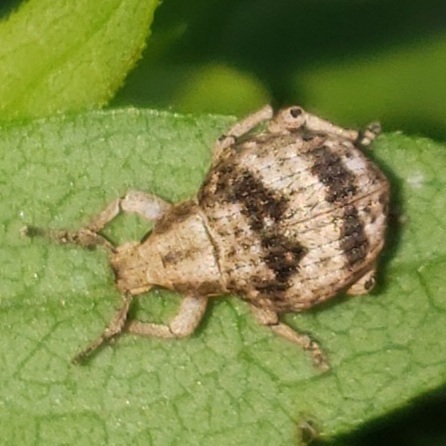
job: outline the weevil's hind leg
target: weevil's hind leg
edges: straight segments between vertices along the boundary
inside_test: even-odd
[[[324,370],[329,370],[330,367],[326,358],[317,342],[313,340],[307,335],[303,333],[300,333],[279,320],[278,314],[270,310],[261,309],[253,306],[251,306],[252,311],[258,323],[267,326],[276,334],[299,346],[310,353],[314,364],[319,369]]]
[[[214,162],[220,158],[225,151],[235,143],[236,139],[246,134],[262,123],[271,119],[274,114],[272,107],[269,105],[264,106],[264,107],[248,116],[234,125],[223,135],[216,142],[213,149],[213,160]]]
[[[199,296],[186,296],[182,302],[178,313],[169,324],[159,324],[136,321],[129,321],[126,327],[126,332],[148,337],[165,338],[181,338],[190,335],[195,331],[203,317],[207,306],[208,298]]]
[[[356,143],[362,147],[366,147],[370,145],[376,138],[381,132],[381,124],[378,122],[373,122],[368,124],[364,129],[358,132],[358,136],[356,142]]]
[[[329,121],[307,112],[303,110],[304,116],[304,128],[311,132],[336,136],[355,142],[358,140],[359,132],[356,130],[343,128],[334,124]]]
[[[312,132],[325,134],[329,134],[343,138],[344,138],[362,147],[365,147],[371,144],[381,131],[381,127],[379,122],[373,122],[366,126],[363,130],[359,131],[351,129],[347,129],[333,124],[330,122],[319,117],[306,112],[305,113],[305,123],[304,125],[306,129]]]
[[[376,273],[376,267],[373,267],[369,270],[347,289],[346,293],[353,296],[358,295],[363,295],[368,293],[372,290],[375,285],[376,281],[375,277]]]
[[[100,336],[72,359],[72,363],[82,363],[89,357],[99,348],[113,339],[120,334],[124,330],[133,296],[129,293],[125,293],[123,304],[110,323]]]

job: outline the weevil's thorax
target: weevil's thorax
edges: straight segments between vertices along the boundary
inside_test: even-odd
[[[215,251],[206,228],[200,208],[192,200],[172,206],[168,212],[156,223],[154,228],[145,241],[140,244],[122,245],[111,260],[112,266],[117,277],[118,287],[122,290],[129,290],[133,295],[146,291],[154,285],[178,291],[185,294],[207,295],[220,294],[226,291],[222,286],[220,273]]]
[[[221,270],[228,289],[242,295],[256,305],[268,307],[276,311],[296,311],[309,307],[334,295],[354,282],[366,271],[372,269],[383,243],[389,194],[388,183],[383,174],[351,141],[336,136],[296,132],[266,131],[236,144],[211,169],[198,195],[198,201],[207,217],[209,229],[217,247]]]

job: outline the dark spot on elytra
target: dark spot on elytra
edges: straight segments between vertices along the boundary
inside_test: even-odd
[[[341,201],[355,194],[357,190],[355,175],[350,171],[346,167],[343,163],[341,157],[326,146],[322,146],[310,152],[313,163],[310,171],[319,179],[319,181],[327,187],[326,197],[327,201],[331,203]]]
[[[198,196],[199,202],[205,206],[209,205],[215,202],[221,202],[240,203],[242,206],[242,212],[247,217],[251,227],[255,231],[261,230],[264,226],[264,220],[268,217],[278,222],[287,208],[288,201],[286,197],[280,195],[264,186],[261,180],[257,179],[252,173],[245,169],[241,169],[230,162],[225,162],[212,169],[210,173],[203,184]],[[213,183],[215,185],[213,193],[210,193],[209,185]]]
[[[344,253],[348,261],[349,266],[352,266],[357,263],[364,260],[366,258],[369,248],[369,242],[364,230],[364,225],[359,216],[357,208],[352,205],[344,207],[344,213],[342,217],[343,223],[341,230],[341,239],[340,246]]]
[[[304,247],[297,242],[293,241],[282,235],[275,233],[268,235],[264,235],[261,239],[261,244],[265,251],[264,260],[268,267],[274,271],[277,282],[284,284],[288,283],[290,277],[297,271],[299,263],[305,255],[307,251]]]
[[[287,207],[288,199],[283,196],[279,196],[275,192],[265,187],[261,181],[248,171],[241,171],[238,178],[234,182],[232,190],[232,195],[235,200],[243,205],[243,212],[248,218],[251,228],[255,231],[259,231],[264,228],[265,218],[267,217],[279,222]]]
[[[255,289],[263,294],[272,295],[273,298],[279,298],[281,294],[289,288],[289,284],[273,280],[269,280],[259,277],[252,277],[252,283]]]

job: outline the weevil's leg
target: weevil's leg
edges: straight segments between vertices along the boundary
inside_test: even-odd
[[[376,272],[376,267],[374,266],[369,270],[347,289],[346,293],[349,295],[363,295],[369,293],[374,287],[376,282],[375,278]]]
[[[316,133],[326,133],[344,138],[360,145],[364,147],[370,144],[378,136],[381,131],[381,125],[377,122],[371,123],[362,130],[360,131],[340,127],[335,125],[328,121],[307,112],[303,111],[305,122],[304,127],[309,130]]]
[[[62,244],[75,244],[88,249],[93,249],[100,245],[110,251],[114,251],[114,246],[105,238],[96,232],[89,229],[82,229],[78,231],[56,230],[48,230],[32,226],[25,226],[22,230],[22,234],[30,238],[39,237],[44,237]]]
[[[22,231],[23,234],[30,237],[42,236],[50,238],[62,244],[76,244],[84,247],[90,249],[100,246],[104,247],[110,251],[114,251],[114,246],[104,237],[99,233],[103,228],[121,212],[128,213],[135,213],[149,221],[159,220],[172,205],[157,196],[139,191],[130,191],[122,198],[117,199],[110,203],[104,210],[94,217],[87,226],[77,231],[59,230],[46,230],[31,226],[25,227]]]
[[[119,310],[108,326],[100,336],[72,359],[72,363],[80,363],[89,357],[100,347],[109,342],[123,331],[127,320],[129,310],[133,297],[130,293],[125,293],[122,307]]]
[[[273,117],[274,112],[271,105],[266,105],[260,109],[235,124],[226,133],[227,137],[233,137],[237,138],[247,133],[263,122],[267,121]]]
[[[87,226],[76,231],[62,230],[44,230],[32,227],[25,228],[26,235],[31,236],[41,235],[42,236],[48,237],[62,244],[74,244],[79,245],[88,249],[92,249],[98,246],[102,246],[111,251],[113,251],[114,247],[108,240],[101,235],[99,233],[107,223],[117,216],[120,210],[120,203],[121,199],[117,199],[110,203],[105,209],[92,219],[92,221]]]
[[[375,121],[367,125],[364,129],[359,131],[357,140],[356,141],[361,147],[366,147],[372,143],[381,132],[381,124]]]
[[[330,368],[326,358],[317,342],[313,340],[307,335],[303,333],[300,333],[279,320],[278,314],[270,310],[262,309],[255,307],[251,305],[252,311],[257,321],[261,324],[269,327],[276,334],[281,336],[291,342],[298,345],[306,351],[310,353],[312,357],[314,365],[321,370],[327,370]]]
[[[233,145],[236,139],[246,134],[260,124],[271,119],[274,113],[272,108],[269,104],[259,110],[251,114],[231,127],[226,133],[219,137],[213,148],[213,160],[215,161],[220,158],[220,157],[225,150]]]
[[[123,305],[119,310],[108,326],[100,336],[82,351],[73,358],[72,362],[77,363],[82,362],[90,356],[99,348],[113,339],[120,334],[124,332],[150,337],[167,338],[179,338],[187,336],[193,333],[199,324],[205,312],[208,299],[205,297],[197,297],[189,296],[184,298],[181,304],[180,309],[176,317],[168,325],[160,324],[145,323],[137,321],[131,321],[127,322],[128,313],[133,297],[130,293],[125,293]]]
[[[315,133],[328,134],[341,137],[349,140],[353,142],[357,141],[359,133],[357,130],[343,128],[334,124],[329,121],[307,112],[302,109],[303,126],[308,130]]]
[[[102,212],[95,216],[87,226],[88,229],[95,232],[99,232],[112,220],[119,214],[122,212],[127,213],[135,213],[149,221],[154,221],[160,219],[171,206],[170,204],[155,195],[139,191],[131,190],[123,197],[115,200],[108,205]]]
[[[104,210],[94,217],[86,227],[76,231],[52,231],[51,236],[62,243],[74,243],[91,249],[97,246],[103,246],[112,252],[114,248],[113,245],[105,238],[100,233],[108,223],[121,213],[135,213],[149,221],[159,220],[162,216],[171,205],[157,196],[139,191],[130,191],[122,198],[117,199],[110,203]]]
[[[202,319],[206,309],[208,297],[186,296],[182,302],[178,313],[168,325],[162,324],[148,323],[137,321],[129,321],[126,327],[126,332],[149,337],[166,338],[180,338],[185,337],[193,333]]]

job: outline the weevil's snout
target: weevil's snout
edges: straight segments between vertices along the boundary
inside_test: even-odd
[[[283,132],[284,129],[291,132],[299,129],[304,126],[306,117],[306,113],[301,107],[297,106],[293,106],[278,111],[274,118],[270,122],[268,126],[268,130],[272,132]]]

